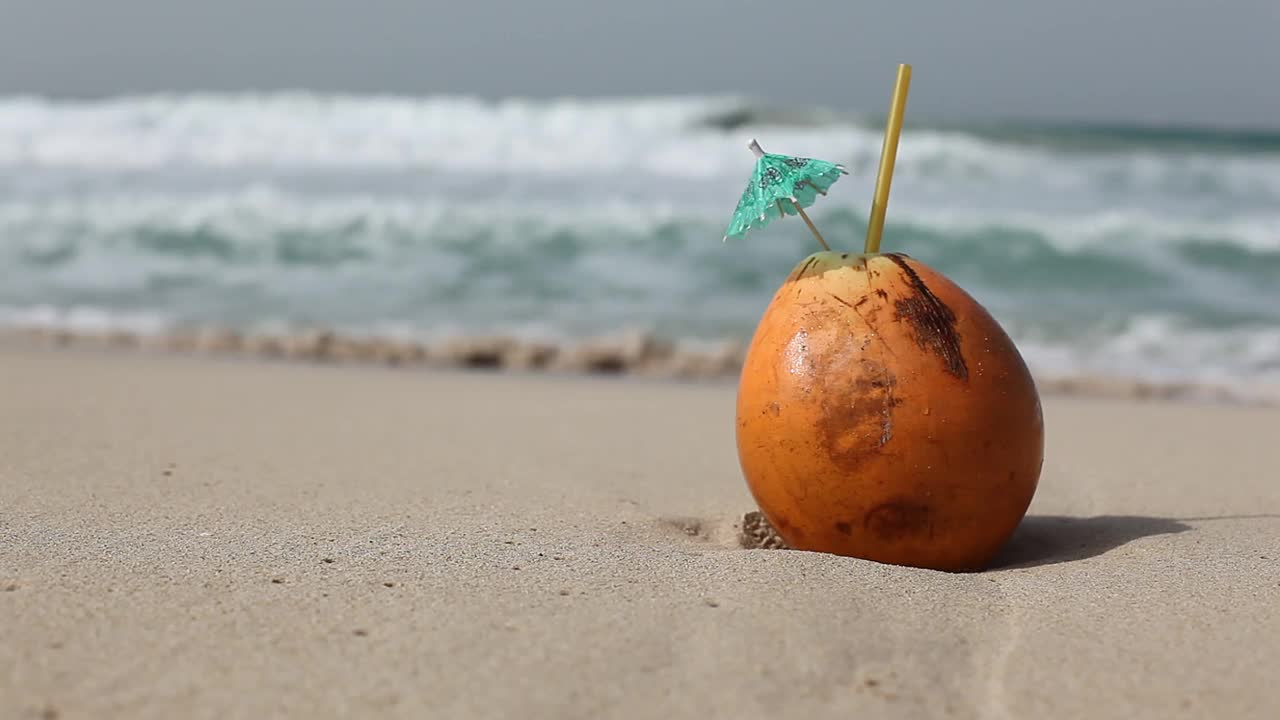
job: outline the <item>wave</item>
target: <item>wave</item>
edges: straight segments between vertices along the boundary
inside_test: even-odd
[[[1048,123],[984,123],[976,124],[948,125],[952,129],[1005,142],[1045,146],[1061,150],[1086,151],[1131,151],[1136,149],[1165,152],[1280,153],[1280,131],[1258,129],[1230,129],[1166,126],[1150,126],[1091,124],[1063,125]]]
[[[627,202],[583,206],[487,201],[425,201],[379,195],[314,196],[259,187],[237,192],[209,194],[147,193],[0,201],[0,298],[38,298],[45,294],[129,291],[139,294],[184,283],[226,288],[245,282],[267,283],[273,273],[312,274],[328,270],[352,274],[352,282],[378,283],[378,274],[401,275],[406,267],[419,267],[419,281],[450,284],[447,275],[469,267],[503,276],[518,271],[485,269],[486,263],[516,262],[526,277],[512,279],[548,293],[570,291],[537,276],[576,263],[609,280],[579,281],[578,293],[617,287],[621,277],[631,277],[627,290],[660,300],[674,278],[687,283],[685,293],[760,292],[767,288],[771,267],[781,271],[810,251],[811,240],[797,223],[779,223],[764,237],[754,236],[727,246],[719,243],[723,213],[696,205],[657,207]],[[897,209],[885,232],[892,247],[918,256],[980,289],[991,301],[1014,312],[1034,298],[1074,306],[1111,303],[1137,311],[1171,307],[1206,321],[1280,320],[1280,214],[1242,216],[1219,222],[1175,220],[1133,208],[1080,216],[1068,213],[918,209],[908,204]],[[866,215],[839,206],[814,213],[835,246],[855,250],[861,243]],[[723,269],[722,277],[699,278],[689,266],[710,263]]]
[[[81,293],[179,293],[182,285],[224,289],[304,280],[317,295],[324,291],[323,271],[339,273],[372,290],[387,277],[401,277],[412,267],[422,285],[451,287],[456,302],[474,300],[467,288],[457,288],[450,275],[468,270],[505,278],[532,303],[573,292],[584,299],[618,290],[644,297],[650,308],[664,304],[663,293],[682,293],[712,302],[718,292],[732,298],[765,291],[776,274],[810,251],[811,240],[797,223],[770,228],[769,238],[752,237],[726,245],[718,242],[722,217],[697,207],[656,208],[625,203],[584,208],[523,204],[421,202],[377,196],[314,197],[260,188],[235,193],[190,196],[160,193],[0,203],[0,300]],[[1033,299],[1074,307],[1114,305],[1136,311],[1172,307],[1207,322],[1280,321],[1280,215],[1240,218],[1226,223],[1176,223],[1141,212],[1115,212],[1082,217],[1027,212],[993,213],[918,211],[908,208],[897,212],[885,231],[892,247],[922,257],[968,284],[1013,317],[1027,314],[1020,308]],[[866,216],[839,208],[814,213],[835,246],[853,249],[860,245]],[[560,267],[589,271],[572,286],[544,279]],[[699,277],[697,267],[718,266],[721,274]]]
[[[0,200],[0,232],[9,239],[0,251],[58,241],[89,244],[136,233],[158,232],[222,238],[249,251],[278,233],[299,232],[321,237],[346,236],[374,239],[380,236],[410,236],[425,244],[441,245],[487,233],[493,242],[527,243],[527,235],[520,233],[576,233],[584,244],[647,243],[663,232],[679,234],[683,241],[702,243],[714,238],[726,215],[722,208],[675,202],[660,206],[615,200],[581,204],[516,200],[415,198],[384,194],[309,194],[263,184],[238,190],[212,193],[96,193],[84,196]],[[1280,212],[1244,214],[1221,220],[1174,219],[1142,209],[1120,208],[1084,214],[1023,209],[998,210],[919,207],[915,202],[896,206],[888,231],[919,239],[932,237],[962,252],[984,251],[980,243],[996,236],[998,243],[985,249],[994,253],[1016,253],[1040,243],[1065,256],[1098,251],[1126,254],[1145,252],[1172,253],[1200,248],[1235,249],[1237,257],[1203,257],[1205,264],[1237,260],[1241,269],[1280,258]],[[833,236],[857,239],[865,227],[865,213],[834,203],[813,208],[810,213],[830,227]],[[799,226],[780,223],[769,227],[770,235],[801,235]],[[759,233],[737,244],[757,246]],[[195,236],[194,251],[204,250]]]
[[[614,156],[620,164],[629,159],[624,142],[635,144],[679,135],[721,104],[715,100],[656,99],[652,100],[535,102],[514,100],[491,103],[463,97],[422,99],[280,93],[260,95],[193,95],[130,97],[99,101],[73,102],[26,98],[0,99],[0,166],[85,167],[138,169],[184,165],[230,167],[243,165],[345,167],[476,167],[548,169],[577,169],[596,166]]]
[[[36,98],[0,98],[0,171],[65,170],[106,173],[173,172],[184,168],[223,171],[353,170],[440,173],[575,175],[595,173],[705,179],[736,184],[751,165],[745,142],[758,135],[767,148],[790,154],[827,157],[865,176],[873,175],[881,145],[881,131],[846,115],[818,109],[790,111],[736,98],[702,97],[605,100],[485,101],[461,97],[405,98],[280,93],[256,95],[186,95],[126,97],[99,101],[58,101]],[[1070,140],[1086,130],[1060,130],[1064,142],[1049,142],[1053,132],[1032,127],[910,126],[906,129],[899,156],[900,177],[929,189],[967,186],[988,196],[1025,187],[1039,193],[1082,192],[1097,202],[1114,193],[1198,196],[1241,199],[1257,206],[1280,201],[1280,152],[1224,152],[1214,136],[1183,133],[1177,153],[1159,144],[1131,143],[1133,133],[1119,133],[1115,144],[1089,150]],[[1268,135],[1240,141],[1269,146]],[[4,179],[21,187],[21,177]]]

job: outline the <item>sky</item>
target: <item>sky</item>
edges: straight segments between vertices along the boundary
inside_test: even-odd
[[[333,92],[535,97],[730,94],[755,96],[770,102],[883,113],[899,61],[914,65],[909,110],[914,116],[945,120],[999,119],[1280,129],[1280,40],[1280,1],[1240,0],[1213,3],[1184,0],[897,2],[838,0],[759,2],[755,0],[416,0],[0,0],[0,95],[97,96],[152,92],[308,90]]]

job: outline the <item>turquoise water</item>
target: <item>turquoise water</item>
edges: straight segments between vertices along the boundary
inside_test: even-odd
[[[745,143],[756,137],[767,151],[819,157],[845,164],[851,171],[811,213],[835,247],[860,250],[882,137],[877,125],[834,113],[770,109],[732,98],[487,103],[459,98],[378,98],[280,95],[141,97],[85,102],[0,97],[0,324],[124,328],[148,332],[215,324],[259,332],[325,326],[356,333],[423,337],[505,333],[562,340],[638,329],[691,341],[747,337],[772,293],[793,265],[816,247],[802,224],[791,219],[727,245],[719,240],[754,160]],[[1280,389],[1280,134],[1094,127],[913,125],[909,118],[901,146],[884,247],[914,255],[951,276],[988,307],[1014,335],[1035,370],[1060,375],[1105,375],[1230,384],[1247,393]]]

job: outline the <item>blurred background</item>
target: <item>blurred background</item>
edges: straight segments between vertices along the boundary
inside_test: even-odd
[[[748,338],[766,303],[795,263],[817,247],[802,224],[791,219],[726,245],[720,239],[754,161],[745,143],[756,137],[768,151],[842,161],[851,171],[811,213],[835,247],[860,251],[896,64],[915,66],[884,244],[942,269],[994,312],[1041,375],[1217,384],[1247,398],[1280,391],[1280,51],[1280,5],[1271,0],[1200,4],[1129,2],[918,4],[829,0],[785,4],[714,0],[441,2],[0,0],[0,325],[155,333],[213,326],[266,334],[326,326],[355,335],[422,339],[502,334],[561,342],[637,330],[693,345]]]

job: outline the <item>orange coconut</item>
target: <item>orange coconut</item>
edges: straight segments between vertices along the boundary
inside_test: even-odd
[[[746,481],[763,514],[790,547],[941,570],[973,570],[988,563],[1020,522],[1036,490],[1043,457],[1043,422],[1038,394],[1025,363],[1009,337],[981,305],[942,274],[903,254],[855,255],[821,251],[801,262],[778,290],[759,323],[742,369],[737,406],[737,446]]]

